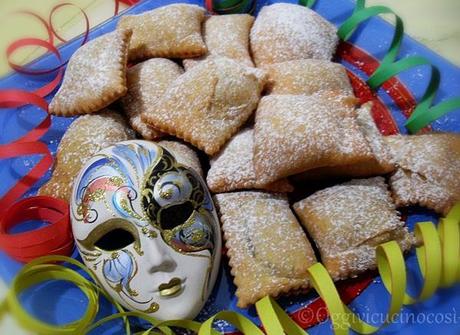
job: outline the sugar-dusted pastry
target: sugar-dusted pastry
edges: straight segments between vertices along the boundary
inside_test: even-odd
[[[208,60],[195,66],[175,80],[169,87],[156,106],[142,115],[143,120],[152,126],[166,133],[184,139],[210,155],[216,154],[225,143],[248,119],[256,108],[265,79],[265,72],[254,68],[243,66],[232,60],[223,57]]]
[[[414,242],[414,237],[408,231],[395,208],[383,177],[374,177],[376,178],[356,180],[321,190],[301,201],[294,204],[294,209],[301,222],[311,236],[318,248],[321,256],[321,260],[334,280],[349,278],[365,271],[376,267],[375,247],[380,244],[392,240],[397,241],[403,250],[408,250]]]
[[[179,163],[193,169],[196,172],[203,178],[203,172],[200,161],[196,152],[191,148],[187,145],[177,141],[165,140],[157,142],[162,146],[172,153],[176,158]]]
[[[164,93],[170,84],[183,73],[183,69],[173,61],[162,58],[153,58],[138,64],[128,69],[127,74],[127,81],[128,91],[125,97],[121,98],[121,102],[131,125],[143,138],[151,140],[161,137],[162,133],[154,129],[141,120],[141,113],[156,103]]]
[[[180,58],[198,57],[206,53],[207,49],[201,34],[201,24],[205,17],[205,10],[195,5],[185,4],[174,4],[162,7],[137,15],[126,15],[121,17],[118,24],[118,28],[128,28],[133,30],[133,34],[129,49],[129,60],[137,60],[155,57]]]
[[[253,129],[244,129],[232,138],[218,154],[210,160],[210,167],[207,177],[207,183],[209,188],[212,192],[219,193],[245,189],[264,189],[276,192],[290,192],[294,190],[287,179],[282,179],[269,184],[261,184],[257,182],[254,169],[253,158]]]
[[[394,200],[398,206],[420,205],[434,210],[439,213],[446,215],[455,203],[460,200],[460,135],[451,133],[432,133],[428,134],[405,136],[398,135],[385,137],[393,155],[398,168],[395,173],[390,179],[390,184]]]
[[[113,111],[105,110],[100,113],[85,115],[78,118],[71,124],[65,133],[58,147],[54,166],[51,179],[40,188],[38,192],[39,195],[48,195],[70,201],[72,191],[73,181],[87,160],[102,149],[120,141],[130,140],[134,138],[135,134],[129,127],[123,116]]]
[[[294,292],[307,289],[309,285],[307,278],[307,268],[316,262],[313,250],[296,218],[290,208],[286,197],[282,195],[259,192],[218,193],[215,197],[224,233],[231,272],[234,277],[234,282],[237,287],[236,294],[238,301],[237,306],[243,308],[247,307],[267,295],[274,297],[284,293]]]
[[[369,160],[363,161],[355,164],[330,167],[322,167],[307,171],[297,176],[296,179],[307,180],[317,180],[338,177],[348,177],[361,178],[387,174],[392,172],[396,169],[389,147],[378,129],[371,114],[372,103],[367,103],[357,110],[357,118],[358,124],[361,130],[368,142],[372,151],[373,155]]]
[[[186,71],[203,59],[216,56],[221,56],[229,58],[239,62],[244,65],[250,66],[254,66],[249,51],[249,33],[255,18],[247,14],[230,14],[228,15],[214,15],[207,18],[203,26],[204,38],[208,50],[208,54],[202,58],[194,59],[185,59],[183,62]]]
[[[127,89],[126,82],[126,71],[128,47],[131,35],[131,30],[127,29],[119,29],[101,36],[89,42],[82,46],[73,54],[68,63],[61,86],[49,105],[49,113],[61,116],[71,116],[96,112],[107,106],[126,94]]]
[[[322,92],[334,92],[346,96],[354,96],[352,87],[344,67],[340,64],[321,59],[300,59],[280,63],[272,64],[266,67],[268,78],[266,89],[267,93],[272,94],[300,94],[309,95]]]
[[[271,95],[261,98],[256,114],[254,140],[254,163],[257,180],[261,183],[269,183],[284,177],[320,167],[356,164],[357,163],[371,160],[373,155],[369,145],[359,127],[354,109],[340,102],[335,102],[324,99],[320,96],[286,95]]]
[[[335,51],[338,40],[335,27],[316,13],[307,7],[293,4],[281,3],[277,3],[272,5],[263,7],[257,17],[251,30],[250,37],[250,45],[255,64],[259,67],[265,65],[299,59],[313,58],[330,60]]]

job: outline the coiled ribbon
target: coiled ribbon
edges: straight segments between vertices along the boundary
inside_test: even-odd
[[[34,76],[55,73],[54,78],[46,84],[31,92],[17,89],[0,90],[0,108],[16,108],[26,105],[33,105],[45,111],[45,117],[36,127],[17,139],[7,144],[0,145],[0,159],[6,159],[31,155],[38,155],[42,156],[39,162],[11,188],[0,198],[0,247],[13,258],[24,263],[41,255],[58,254],[69,255],[73,247],[73,240],[70,230],[69,220],[62,210],[62,201],[50,198],[33,197],[14,203],[19,199],[39,180],[44,176],[53,164],[53,158],[47,145],[39,140],[47,133],[51,125],[51,118],[48,112],[48,103],[44,98],[54,91],[61,82],[67,61],[63,61],[60,52],[53,44],[55,37],[62,42],[68,42],[62,36],[58,35],[53,25],[53,18],[56,12],[64,7],[76,7],[82,15],[85,23],[85,28],[81,44],[82,45],[88,41],[90,26],[87,14],[79,7],[71,3],[62,3],[52,8],[47,20],[34,13],[27,11],[20,11],[15,14],[27,15],[37,19],[47,31],[47,39],[29,38],[22,38],[9,45],[6,51],[8,62],[11,68],[19,73]],[[36,46],[44,48],[55,56],[59,62],[57,66],[47,69],[31,69],[16,64],[10,59],[14,52],[26,46]],[[8,230],[13,226],[27,220],[33,219],[47,221],[52,224],[40,230],[42,233],[25,233],[13,235],[8,234]],[[115,0],[114,15],[118,14],[120,1],[130,5],[138,2],[134,0]],[[51,241],[42,232],[46,232],[52,236],[57,236],[62,227],[66,227],[67,231]],[[55,224],[59,211],[64,219]],[[41,241],[38,236],[44,237]]]
[[[152,327],[141,334],[174,334],[170,327],[178,327],[194,331],[201,335],[214,335],[219,334],[212,327],[214,320],[225,320],[233,325],[244,334],[263,335],[264,333],[259,327],[241,314],[231,311],[221,311],[202,323],[186,320],[159,321],[148,315],[138,312],[124,312],[97,283],[97,279],[84,265],[73,259],[63,256],[47,256],[35,260],[25,265],[13,281],[9,292],[0,309],[9,310],[23,326],[40,334],[54,335],[69,334],[84,334],[106,323],[119,318],[124,319],[126,333],[131,334],[127,317],[136,316],[150,323]],[[384,323],[377,326],[366,323],[350,310],[341,300],[335,285],[324,266],[320,263],[313,264],[308,270],[308,277],[313,287],[326,304],[335,335],[346,335],[350,329],[360,334],[372,334],[391,323],[404,305],[410,305],[432,296],[438,287],[451,285],[460,280],[460,203],[458,203],[445,218],[441,219],[437,227],[431,222],[416,223],[415,234],[420,244],[416,249],[416,255],[420,272],[424,281],[420,292],[416,298],[406,292],[407,284],[407,271],[402,251],[394,240],[378,246],[376,250],[377,266],[384,285],[390,296],[390,303]],[[46,323],[29,314],[21,305],[18,298],[25,289],[44,281],[52,279],[68,281],[76,285],[88,298],[87,310],[80,319],[65,325],[57,325]],[[267,296],[256,303],[257,312],[266,335],[307,335],[308,333],[295,323],[273,299]],[[98,294],[102,294],[114,304],[120,312],[94,322],[98,309]],[[87,279],[75,271],[66,266],[54,264],[56,262],[66,262],[84,271],[93,281]]]
[[[396,60],[401,46],[404,35],[404,25],[402,19],[394,12],[390,8],[383,6],[377,6],[365,7],[365,0],[357,0],[355,9],[350,17],[339,27],[338,36],[344,41],[348,40],[359,25],[370,18],[382,14],[392,14],[395,18],[395,30],[393,38],[389,48],[380,65],[369,78],[367,82],[371,89],[376,90],[385,82],[392,77],[409,69],[423,65],[427,65],[431,67],[431,77],[425,92],[409,118],[405,124],[410,133],[416,133],[440,117],[450,112],[460,108],[460,98],[455,98],[447,100],[433,106],[433,101],[439,88],[440,80],[440,73],[437,67],[432,64],[428,59],[420,56],[416,56],[406,57],[400,60]],[[316,0],[300,0],[299,4],[306,6],[311,7],[315,4]]]

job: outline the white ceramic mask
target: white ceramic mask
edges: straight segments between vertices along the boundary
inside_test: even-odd
[[[158,144],[138,140],[122,142],[103,150],[87,162],[75,181],[71,203],[72,227],[77,247],[85,263],[96,275],[107,292],[127,309],[143,311],[161,320],[194,318],[202,308],[214,285],[219,267],[221,248],[220,228],[211,197],[202,178],[191,169],[178,163],[173,155]]]

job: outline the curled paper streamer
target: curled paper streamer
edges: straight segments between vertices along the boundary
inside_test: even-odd
[[[215,320],[225,320],[233,325],[244,334],[257,335],[265,334],[258,326],[241,314],[231,311],[221,311],[202,323],[186,320],[159,321],[152,317],[140,312],[125,312],[97,284],[97,279],[84,265],[71,258],[60,256],[47,256],[35,260],[24,266],[14,280],[6,299],[0,306],[14,315],[23,326],[40,334],[65,334],[86,333],[112,320],[120,318],[124,319],[126,334],[131,334],[127,316],[136,316],[150,323],[151,327],[141,334],[174,334],[169,327],[178,327],[194,331],[201,335],[213,335],[220,334],[211,327]],[[384,327],[398,314],[403,306],[427,299],[440,287],[450,285],[459,280],[460,266],[460,202],[450,212],[447,217],[442,219],[437,228],[432,222],[419,222],[415,228],[415,234],[420,243],[416,250],[418,264],[424,281],[420,292],[416,298],[406,293],[407,283],[406,267],[401,249],[395,241],[388,242],[378,246],[376,250],[377,266],[384,285],[390,296],[390,302],[385,322],[377,327],[362,320],[341,301],[338,291],[324,266],[320,263],[313,264],[308,270],[308,276],[315,290],[325,303],[336,335],[347,335],[350,329],[360,334],[372,334]],[[85,312],[81,319],[65,325],[57,325],[46,323],[29,314],[18,301],[21,292],[31,286],[50,279],[63,280],[74,283],[88,297],[88,304]],[[295,323],[273,299],[267,296],[255,304],[266,335],[279,335],[284,333],[288,335],[307,335],[308,333]],[[98,294],[102,294],[115,304],[120,313],[115,314],[94,322],[98,309]],[[67,262],[85,271],[93,281],[87,279],[68,267],[54,264],[56,262]]]
[[[15,203],[0,219],[0,246],[11,257],[21,262],[28,262],[43,255],[62,254],[69,255],[73,249],[73,240],[70,223],[69,206],[65,201],[45,196],[38,196],[25,199]],[[7,231],[17,224],[26,220],[39,220],[46,221],[50,224],[35,230],[10,235]]]
[[[255,0],[205,0],[205,6],[208,11],[213,14],[229,14],[248,13],[252,13],[255,9],[257,1]]]
[[[40,219],[45,221],[54,222],[56,212],[50,209],[54,209],[60,200],[51,200],[43,202],[42,197],[34,197],[27,199],[25,203],[14,204],[19,199],[39,180],[44,176],[53,164],[53,158],[46,144],[40,141],[41,137],[46,134],[51,125],[51,117],[48,113],[48,103],[44,98],[54,91],[61,82],[67,61],[63,61],[60,52],[53,44],[55,37],[61,41],[66,42],[64,38],[57,34],[53,24],[53,16],[61,8],[67,6],[77,7],[83,16],[85,23],[85,28],[81,45],[87,42],[89,36],[90,26],[87,14],[79,7],[71,3],[62,3],[52,8],[47,20],[34,13],[26,11],[20,11],[15,14],[31,16],[39,21],[45,28],[47,32],[47,39],[29,38],[24,38],[14,41],[6,50],[8,62],[11,68],[19,73],[35,76],[39,76],[44,74],[55,73],[54,78],[46,84],[31,92],[17,89],[0,90],[0,108],[16,108],[26,105],[34,105],[46,112],[45,118],[34,128],[18,139],[6,144],[0,145],[0,159],[4,159],[34,155],[42,155],[41,160],[24,176],[11,187],[0,199],[0,214],[3,218],[1,225],[2,231],[0,235],[0,245],[5,252],[18,261],[25,262],[43,255],[54,254],[61,254],[66,255],[70,254],[73,248],[73,241],[70,232],[62,235],[60,239],[54,240],[54,244],[45,238],[41,241],[33,237],[33,233],[20,235],[29,237],[18,241],[15,248],[9,247],[8,241],[15,238],[7,234],[7,228],[22,221],[29,219]],[[26,46],[37,46],[45,48],[58,59],[59,65],[49,69],[32,69],[15,64],[10,58],[15,51]],[[115,0],[114,15],[118,14],[120,1],[130,5],[136,3],[136,0]],[[18,209],[26,203],[29,209],[28,214]],[[71,227],[67,218],[65,225]],[[35,246],[34,249],[30,248],[32,241]],[[33,207],[38,209],[32,213]],[[56,227],[64,226],[62,223]]]
[[[429,60],[423,57],[417,56],[406,57],[396,61],[404,35],[404,27],[403,22],[400,17],[393,12],[390,8],[383,6],[377,6],[365,7],[365,0],[357,0],[355,8],[352,15],[339,27],[338,34],[341,39],[345,41],[349,39],[358,26],[363,22],[374,16],[382,14],[393,14],[396,19],[395,32],[389,48],[380,65],[370,77],[367,82],[372,89],[376,90],[386,81],[397,74],[418,66],[427,65],[431,67],[431,77],[426,90],[413,112],[405,124],[406,128],[412,133],[416,133],[434,121],[446,114],[456,109],[460,108],[460,98],[455,98],[444,101],[432,107],[432,104],[440,85],[440,73],[437,67],[431,64]],[[300,4],[312,7],[317,0],[300,0]]]

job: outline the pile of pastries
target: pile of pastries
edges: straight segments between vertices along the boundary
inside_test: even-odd
[[[38,192],[70,200],[73,179],[86,161],[99,150],[114,143],[136,137],[156,141],[185,158],[184,162],[204,175],[218,207],[240,307],[247,307],[266,295],[301,292],[309,288],[306,269],[316,261],[322,261],[335,281],[375,268],[375,247],[385,241],[396,240],[404,251],[410,249],[416,241],[401,219],[396,207],[420,205],[445,215],[460,197],[460,135],[433,133],[409,136],[382,136],[373,121],[371,104],[358,105],[344,67],[332,61],[338,41],[335,27],[310,9],[297,5],[280,3],[264,7],[256,18],[246,14],[215,16],[207,16],[204,9],[194,5],[174,4],[140,14],[121,17],[116,30],[95,39],[81,47],[69,61],[63,83],[50,104],[50,114],[68,117],[85,114],[73,122],[60,143],[52,177]],[[349,181],[318,189],[299,199],[288,194],[320,180],[345,180]],[[201,158],[206,157],[203,172],[195,150],[201,151]]]

